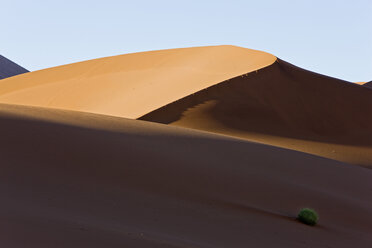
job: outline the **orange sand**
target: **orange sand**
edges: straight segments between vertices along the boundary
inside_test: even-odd
[[[130,54],[92,60],[33,72],[0,81],[0,103],[16,104],[64,109],[96,113],[131,118],[137,118],[167,104],[215,84],[233,77],[256,70],[274,63],[276,57],[263,52],[232,46],[217,46],[213,47],[203,47],[165,50]]]

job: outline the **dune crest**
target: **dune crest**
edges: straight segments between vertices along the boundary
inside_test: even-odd
[[[263,68],[275,62],[276,57],[264,52],[232,46],[215,46],[164,50],[129,54],[86,61],[33,72],[13,78],[0,81],[0,103],[46,107],[96,113],[131,118],[137,118],[163,106],[215,84],[233,77]]]
[[[372,91],[354,84],[304,70],[278,59],[274,64],[255,72],[242,76],[236,77],[198,92],[152,112],[140,118],[140,119],[235,136],[253,141],[279,146],[310,153],[346,162],[366,166],[372,166]]]
[[[86,61],[33,72],[0,81],[0,103],[35,106],[79,111],[130,118],[135,118],[230,135],[257,142],[293,149],[364,166],[372,166],[372,117],[370,113],[372,106],[371,91],[365,87],[313,73],[286,63],[267,53],[234,46],[214,46],[165,50],[128,54]]]

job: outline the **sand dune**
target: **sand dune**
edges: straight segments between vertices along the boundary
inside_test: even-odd
[[[366,83],[364,83],[363,86],[367,87],[372,88],[372,81]]]
[[[1,153],[0,190],[2,197],[0,208],[0,246],[9,248],[94,247],[201,247],[205,248],[230,247],[369,247],[372,242],[372,171],[361,166],[372,166],[372,90],[366,87],[316,74],[296,67],[267,53],[231,46],[215,46],[157,51],[123,55],[82,62],[28,73],[0,80],[0,149]],[[296,221],[296,215],[301,207],[313,207],[320,213],[320,223],[312,228]]]
[[[33,72],[14,78],[1,81],[0,86],[0,103],[28,105],[82,111],[131,118],[137,118],[163,106],[210,86],[233,77],[268,66],[276,60],[275,56],[263,52],[232,46],[216,46],[166,50],[137,53],[92,60]]]
[[[3,247],[214,247],[362,247],[371,247],[372,211],[371,207],[372,171],[367,169],[284,149],[252,143],[238,139],[141,121],[76,112],[9,105],[0,105],[1,159],[0,188],[2,196],[0,207],[1,226],[0,241]],[[294,219],[299,208],[304,206],[314,207],[320,213],[320,224],[314,228],[304,225]]]
[[[33,72],[0,81],[0,103],[28,105],[80,111],[131,118],[136,118],[221,133],[268,144],[289,148],[351,163],[367,166],[372,166],[372,124],[371,115],[372,101],[371,92],[350,83],[323,76],[297,68],[282,61],[277,61],[275,56],[263,52],[232,46],[214,46],[156,51],[122,55],[87,61]]]
[[[10,60],[1,55],[0,56],[0,79],[2,79],[10,77],[28,72],[29,71]]]
[[[272,65],[261,70],[220,83],[170,104],[144,116],[139,119],[198,129],[235,136],[255,141],[288,148],[365,166],[372,166],[372,90],[353,84],[307,71],[280,60]]]

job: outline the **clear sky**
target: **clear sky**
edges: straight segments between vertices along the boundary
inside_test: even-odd
[[[297,66],[331,76],[351,81],[372,81],[372,0],[235,0],[215,1],[203,0],[196,1],[158,0],[149,1],[139,0],[124,1],[102,0],[92,0],[88,1],[70,0],[59,1],[49,0],[0,0],[0,21],[1,25],[0,50],[1,54],[30,70],[35,70],[90,59],[133,52],[183,47],[228,44],[266,51]]]

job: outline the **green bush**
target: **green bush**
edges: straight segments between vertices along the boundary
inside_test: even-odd
[[[305,224],[313,226],[317,224],[319,217],[318,219],[318,214],[312,209],[306,208],[302,208],[304,209],[301,209],[298,215],[297,219],[301,222]]]

